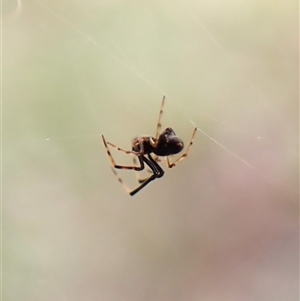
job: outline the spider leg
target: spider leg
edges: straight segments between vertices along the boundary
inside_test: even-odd
[[[137,179],[138,183],[142,183],[146,181],[148,179],[146,178],[141,178],[138,172],[139,171],[135,171],[136,181]],[[153,173],[151,169],[147,166],[146,167],[146,171],[150,173]],[[136,165],[137,163],[136,157],[133,157],[133,164]]]
[[[123,169],[140,171],[144,169],[144,163],[142,159],[140,158],[141,156],[140,152],[128,151],[122,150],[124,149],[119,148],[111,143],[106,141],[103,135],[102,136],[103,142],[110,160],[113,167],[119,169]],[[115,148],[128,154],[132,154],[137,156],[140,162],[140,166],[129,166],[117,165],[113,157],[112,156],[110,151],[108,147],[108,144]]]
[[[162,177],[164,174],[164,172],[160,166],[155,162],[153,158],[149,155],[149,159],[143,156],[139,157],[140,160],[144,161],[146,165],[150,168],[153,173],[150,177],[143,180],[142,181],[140,186],[131,191],[131,189],[124,183],[122,179],[113,167],[111,167],[111,169],[126,192],[132,196],[142,189],[144,187],[149,183],[155,179],[158,178]]]
[[[125,150],[115,145],[110,142],[106,141],[103,135],[102,134],[103,142],[105,141],[107,145],[113,146],[112,147],[117,149],[119,151],[123,152],[127,154],[131,154],[138,155],[142,154],[142,152],[138,152]]]
[[[111,169],[114,174],[117,178],[119,182],[127,193],[129,194],[131,193],[131,189],[128,186],[122,179],[118,173],[117,174],[116,168],[123,169],[132,169],[127,167],[131,167],[129,166],[118,166],[120,167],[115,166],[111,166]],[[137,157],[139,158],[140,164],[140,168],[144,169],[144,163],[141,157],[142,156]],[[137,173],[137,169],[135,169],[136,174]],[[139,168],[138,166],[135,167]]]
[[[160,133],[161,127],[161,119],[163,114],[163,110],[165,101],[165,96],[163,96],[163,97],[160,110],[159,115],[158,123],[157,124],[156,135],[155,137],[157,141],[158,138]]]
[[[142,183],[146,181],[149,178],[141,178],[138,172],[139,171],[135,171],[137,181],[139,182],[137,183]],[[155,154],[154,161],[159,162],[163,161],[156,155]],[[147,164],[146,169],[146,171],[150,173],[153,173],[153,171]],[[135,166],[137,164],[136,157],[133,157],[133,162]]]
[[[157,162],[161,162],[163,160],[158,156],[156,155],[155,154],[153,159]]]
[[[166,156],[166,160],[168,168],[172,168],[172,167],[176,166],[177,162],[178,163],[185,158],[186,158],[193,144],[194,139],[197,131],[197,127],[196,126],[193,132],[192,137],[188,146],[187,149],[184,154],[183,154],[177,159],[172,163],[169,162],[169,158],[167,157]]]
[[[107,142],[106,141],[103,135],[102,136],[103,142],[106,149],[108,155],[112,164],[111,168],[114,174],[117,178],[119,182],[128,194],[132,195],[131,196],[135,194],[139,191],[154,179],[159,178],[163,176],[164,172],[162,169],[151,156],[152,155],[148,154],[149,159],[145,157],[146,156],[140,154],[140,152],[128,151],[123,150],[119,148],[111,143]],[[153,173],[150,177],[144,180],[141,180],[142,184],[133,190],[131,192],[130,189],[123,181],[121,177],[120,177],[115,169],[123,169],[139,171],[143,170],[145,168],[145,164],[148,166]],[[137,156],[140,164],[140,166],[127,166],[117,165],[114,160],[112,156],[108,147],[108,144],[113,147],[125,152],[125,153],[132,154]],[[136,160],[133,161],[136,163]]]
[[[143,180],[142,184],[130,192],[128,193],[132,196],[138,192],[144,187],[152,181],[157,178],[159,178],[163,176],[164,175],[164,171],[163,170],[151,156],[152,155],[148,154],[149,159],[148,160],[145,156],[141,156],[143,161],[145,162],[153,172],[153,174],[148,178]]]
[[[152,174],[148,179],[144,179],[146,180],[139,186],[135,189],[128,193],[132,196],[136,194],[138,192],[149,183],[158,177],[154,174]]]
[[[111,166],[111,169],[114,174],[119,182],[127,193],[130,194],[131,190],[124,182],[120,176],[117,172],[116,169]]]

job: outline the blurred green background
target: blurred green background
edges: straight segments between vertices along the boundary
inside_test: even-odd
[[[2,9],[3,172],[3,300],[57,300],[150,301],[183,300],[232,301],[299,300],[298,125],[299,65],[298,2],[294,1],[165,1],[66,1],[27,1],[3,1]],[[167,170],[163,178],[153,182],[134,197],[128,196],[110,170],[110,163],[100,138],[103,133],[108,141],[130,150],[131,139],[137,135],[154,135],[161,101],[165,93],[166,100],[162,127],[171,126],[187,145],[193,130],[193,121],[199,128],[194,145],[187,159],[171,170]],[[137,187],[134,172],[121,170],[120,175],[131,188]],[[117,163],[131,165],[132,157],[112,151]]]

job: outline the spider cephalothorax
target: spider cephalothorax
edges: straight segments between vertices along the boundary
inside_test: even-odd
[[[187,156],[192,144],[197,131],[197,126],[194,129],[191,140],[185,153],[182,155],[172,163],[169,162],[169,158],[168,156],[176,154],[182,151],[184,147],[184,143],[175,133],[172,128],[168,127],[160,134],[161,126],[161,118],[163,113],[163,109],[165,101],[165,96],[163,96],[155,137],[149,136],[139,136],[134,138],[132,142],[132,151],[127,151],[122,149],[111,143],[106,141],[103,135],[102,136],[103,142],[113,167],[113,171],[124,188],[130,195],[133,195],[143,188],[150,182],[155,179],[163,176],[164,172],[158,163],[160,161],[160,157],[166,157],[166,162],[168,167],[171,168]],[[117,173],[115,169],[123,169],[139,171],[143,170],[146,164],[152,173],[150,177],[143,179],[138,178],[138,182],[142,185],[131,191],[130,190]],[[109,150],[108,145],[109,145],[127,154],[132,154],[135,166],[124,166],[116,164]],[[139,160],[140,166],[136,166],[136,158]],[[152,157],[152,152],[156,157]]]

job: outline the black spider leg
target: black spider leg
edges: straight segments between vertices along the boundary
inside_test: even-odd
[[[138,171],[135,171],[137,181],[141,184],[141,183],[145,182],[148,178],[149,177],[141,178]],[[151,157],[157,162],[161,162],[162,160],[157,156],[153,157],[155,158]],[[147,172],[152,174],[153,172],[147,164],[146,169]],[[133,158],[133,162],[135,166],[137,165],[137,161],[136,157],[138,156],[134,156]]]
[[[164,172],[163,170],[152,157],[149,153],[147,159],[144,155],[138,156],[138,159],[142,161],[149,166],[153,173],[150,177],[142,182],[142,184],[132,191],[130,193],[131,197],[132,196],[138,192],[144,187],[152,181],[157,178],[161,178],[164,174]]]

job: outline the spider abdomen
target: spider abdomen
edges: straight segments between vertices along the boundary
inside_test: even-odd
[[[180,152],[181,152],[184,147],[184,144],[182,140],[177,137],[175,139],[175,137],[171,139],[170,139],[166,142],[162,143],[158,143],[157,147],[153,150],[154,153],[159,156],[167,156],[176,154]]]
[[[165,129],[165,130],[159,137],[155,147],[153,151],[156,155],[161,156],[167,156],[176,154],[182,151],[184,147],[184,144],[182,140],[178,137],[176,135],[172,128],[169,127]]]

